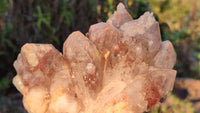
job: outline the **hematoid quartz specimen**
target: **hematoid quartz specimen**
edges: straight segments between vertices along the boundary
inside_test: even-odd
[[[134,21],[121,2],[117,7],[117,11],[105,22],[98,23],[90,26],[89,30],[86,36],[77,30],[69,35],[63,46],[63,54],[57,50],[50,44],[36,44],[30,43],[26,44],[21,48],[21,52],[14,64],[17,74],[12,81],[16,87],[23,95],[23,103],[26,110],[30,113],[141,113],[146,111],[159,102],[161,98],[168,94],[172,89],[175,81],[176,71],[172,69],[176,61],[176,54],[170,41],[161,42],[161,38],[159,24],[154,18],[152,13],[147,12],[139,18]]]

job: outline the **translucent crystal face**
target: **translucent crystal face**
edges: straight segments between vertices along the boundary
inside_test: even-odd
[[[149,109],[157,103],[163,97],[172,90],[175,81],[176,71],[172,69],[176,61],[176,55],[170,41],[161,42],[161,38],[159,25],[154,18],[152,13],[147,12],[138,19],[134,20],[132,18],[126,10],[123,4],[120,3],[117,7],[117,11],[108,19],[106,23],[98,23],[91,26],[86,36],[77,31],[69,35],[63,46],[63,54],[58,51],[50,44],[26,44],[21,48],[21,52],[14,64],[17,74],[12,81],[16,87],[23,95],[23,102],[26,109],[29,113],[141,113]]]

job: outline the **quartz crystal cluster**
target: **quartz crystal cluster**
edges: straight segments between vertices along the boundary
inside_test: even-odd
[[[163,97],[172,90],[175,81],[176,71],[172,69],[176,61],[176,54],[170,41],[165,41],[161,42],[161,38],[159,24],[154,18],[152,13],[147,12],[136,20],[133,20],[121,2],[117,7],[117,11],[105,22],[98,23],[90,26],[88,33],[85,35],[78,31],[71,33],[68,37],[63,46],[63,54],[57,50],[50,44],[36,44],[30,43],[26,44],[21,48],[21,52],[14,64],[17,74],[12,81],[16,87],[23,95],[23,103],[26,110],[30,113],[141,113],[150,109]]]

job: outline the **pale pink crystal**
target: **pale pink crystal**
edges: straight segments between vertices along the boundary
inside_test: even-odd
[[[132,19],[131,15],[127,12],[123,4],[121,3],[119,3],[117,7],[117,11],[115,11],[113,15],[110,15],[112,16],[108,19],[106,23],[110,24],[116,27],[117,28],[118,28],[123,24],[127,22],[132,20]]]
[[[149,109],[172,90],[175,81],[176,71],[172,69],[176,61],[176,55],[171,42],[167,41],[161,42],[161,39],[159,25],[155,20],[152,13],[147,12],[138,19],[133,20],[126,10],[123,4],[120,3],[117,8],[117,11],[108,19],[106,23],[98,23],[91,26],[86,36],[84,36],[81,32],[77,31],[69,35],[63,46],[63,54],[58,51],[50,44],[26,44],[22,47],[21,52],[14,64],[17,74],[12,81],[16,87],[23,95],[23,102],[26,109],[29,113],[111,113],[141,113]]]

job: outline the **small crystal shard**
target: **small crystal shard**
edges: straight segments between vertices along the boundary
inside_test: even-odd
[[[117,7],[117,11],[108,19],[106,23],[101,22],[90,26],[90,28],[86,36],[77,31],[69,35],[63,46],[63,54],[58,51],[50,44],[26,44],[22,47],[21,52],[14,64],[17,74],[13,79],[13,82],[16,87],[23,95],[23,103],[26,110],[30,113],[142,113],[152,108],[155,104],[159,102],[161,98],[168,94],[172,90],[176,75],[176,71],[172,69],[176,61],[176,54],[170,41],[161,42],[160,28],[152,13],[147,12],[139,18],[134,21],[121,2]]]

